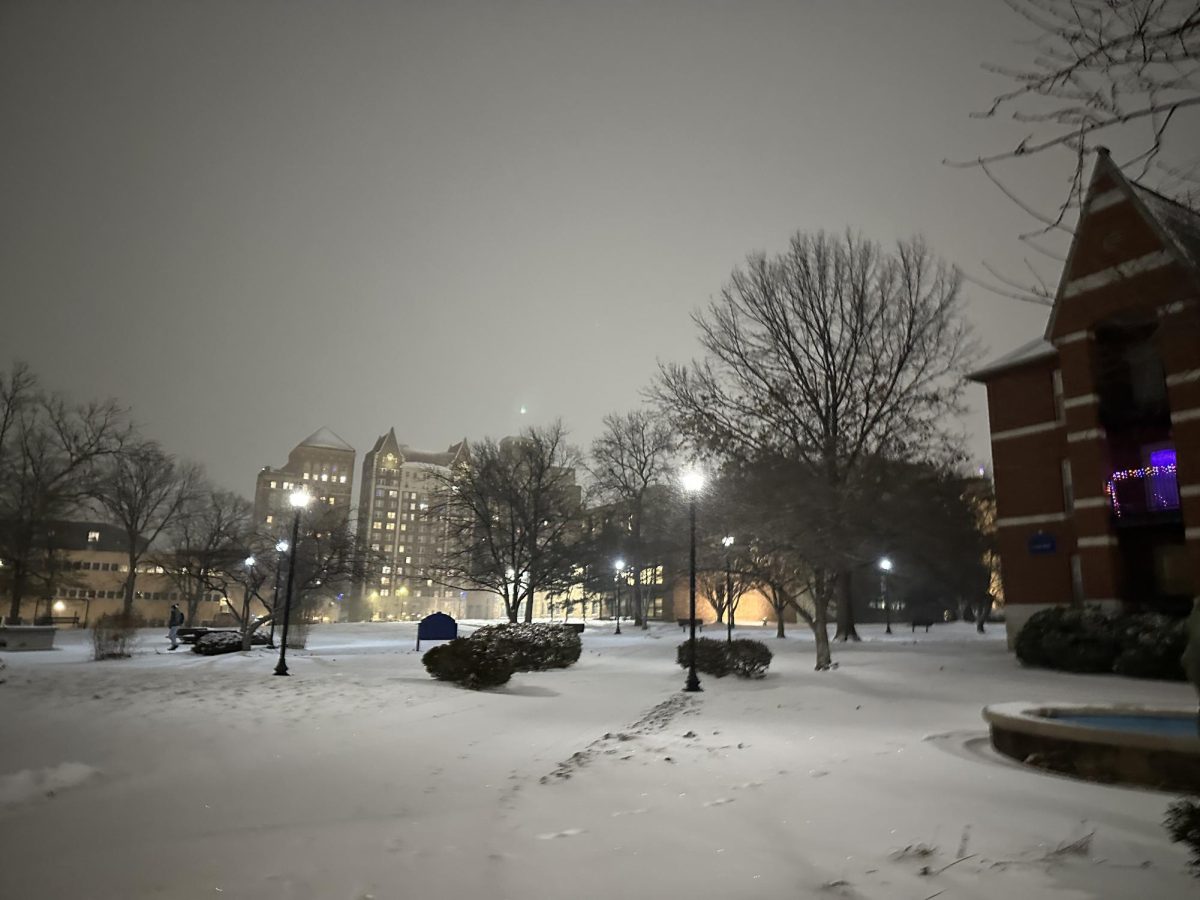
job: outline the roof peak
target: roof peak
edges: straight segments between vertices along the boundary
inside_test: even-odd
[[[323,426],[301,442],[301,446],[305,446],[326,449],[354,452],[354,448],[327,426]]]

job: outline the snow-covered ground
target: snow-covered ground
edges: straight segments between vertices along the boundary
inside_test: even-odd
[[[228,897],[315,900],[415,898],[846,898],[974,900],[1197,897],[1200,889],[1160,825],[1168,794],[1083,783],[1026,770],[991,753],[979,711],[986,704],[1010,700],[1123,701],[1190,707],[1195,701],[1188,686],[1023,670],[1004,649],[1002,626],[983,638],[964,624],[886,638],[869,625],[865,643],[838,649],[836,672],[813,673],[811,638],[798,629],[784,642],[753,628],[778,655],[763,682],[704,679],[704,694],[686,696],[674,657],[678,628],[587,630],[582,660],[569,670],[518,675],[502,690],[475,694],[428,678],[413,647],[415,625],[330,625],[313,630],[309,650],[289,655],[293,678],[272,677],[274,658],[265,651],[218,657],[166,652],[161,631],[148,632],[132,661],[90,663],[85,632],[59,632],[61,650],[7,655],[0,695],[0,896],[7,900]]]

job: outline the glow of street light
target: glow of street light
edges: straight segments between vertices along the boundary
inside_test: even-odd
[[[253,567],[255,565],[256,561],[255,557],[252,555],[245,558],[244,563],[247,568]]]
[[[312,495],[305,490],[297,490],[290,495],[289,500],[290,504],[293,508],[300,509],[306,508],[312,502]]]
[[[683,488],[687,493],[694,494],[699,492],[703,489],[706,479],[704,474],[699,468],[692,468],[683,472],[680,477],[680,482]]]
[[[516,573],[514,569],[510,567],[506,569],[505,576],[510,580],[514,578]]]
[[[286,553],[289,548],[289,541],[281,539],[276,543],[275,548],[279,553]]]
[[[884,557],[879,560],[878,565],[879,569],[885,572],[890,572],[893,568],[893,563],[888,557]]]
[[[615,570],[619,573],[624,571],[625,567],[625,563],[623,559],[619,559],[615,561],[614,566]]]
[[[735,541],[734,537],[730,535],[731,536],[725,536],[722,540],[722,545],[727,548],[733,546]]]

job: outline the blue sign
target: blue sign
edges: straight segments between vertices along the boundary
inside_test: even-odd
[[[1050,533],[1039,531],[1030,536],[1027,543],[1028,550],[1031,555],[1042,555],[1055,553],[1056,549],[1056,539],[1054,535]]]
[[[440,612],[436,612],[421,620],[418,626],[416,647],[419,651],[421,640],[454,640],[457,636],[457,624],[455,618]]]

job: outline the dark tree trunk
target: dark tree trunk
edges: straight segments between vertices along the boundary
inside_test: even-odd
[[[853,641],[858,643],[861,639],[856,630],[851,587],[851,575],[849,571],[838,573],[836,577],[837,585],[837,627],[834,637],[834,641],[839,642]]]
[[[27,579],[23,567],[17,566],[14,570],[12,578],[11,596],[9,616],[9,621],[14,623],[20,621],[22,604],[26,588]]]
[[[123,617],[128,618],[132,616],[136,582],[136,567],[135,563],[131,562],[129,571],[123,587]]]
[[[816,671],[826,671],[832,668],[831,650],[827,627],[827,604],[818,599],[812,627],[814,632],[816,648],[816,662],[815,667]]]

